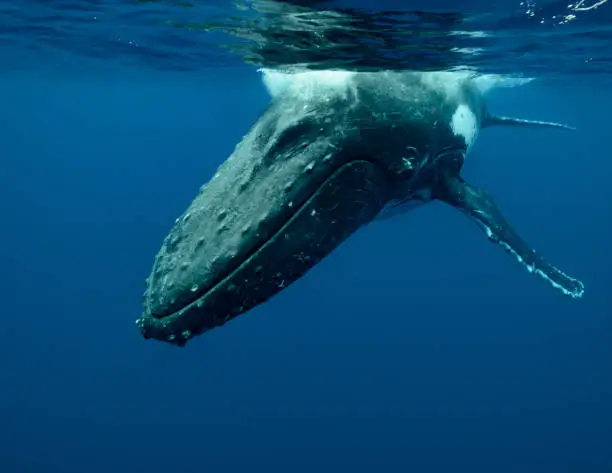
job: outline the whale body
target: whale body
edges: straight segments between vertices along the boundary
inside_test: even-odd
[[[144,296],[143,312],[136,322],[143,336],[182,346],[194,336],[222,325],[265,301],[300,278],[359,228],[398,209],[409,208],[412,204],[440,200],[463,212],[483,229],[488,238],[515,256],[531,272],[540,276],[564,294],[575,298],[583,296],[584,284],[552,266],[518,235],[486,192],[467,183],[459,173],[481,129],[494,125],[535,126],[563,129],[572,128],[558,123],[492,116],[484,102],[482,78],[455,72],[373,72],[313,71],[294,73],[264,71],[264,80],[273,97],[271,103],[171,229],[155,259]]]

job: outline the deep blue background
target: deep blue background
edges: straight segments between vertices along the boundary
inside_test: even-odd
[[[609,132],[612,89],[575,81],[562,85],[532,84],[519,89],[493,91],[490,108],[504,114],[570,122],[580,127],[576,134],[545,130],[493,129],[484,131],[463,172],[474,183],[491,190],[506,214],[527,240],[561,269],[584,280],[587,292],[582,300],[571,300],[527,272],[459,213],[438,203],[363,229],[307,276],[263,306],[181,349],[141,339],[133,323],[140,311],[140,297],[155,254],[173,222],[266,106],[267,97],[254,69],[203,76],[118,70],[4,73],[0,79],[0,208],[0,473],[123,473],[399,471],[459,473],[612,472],[612,384],[611,205]]]

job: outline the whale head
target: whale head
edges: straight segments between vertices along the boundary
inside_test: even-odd
[[[325,120],[325,114],[333,114],[346,106],[346,97],[335,95],[337,103],[326,101],[323,108],[313,105],[312,110],[304,110],[304,102],[273,102],[210,181],[206,184],[170,231],[156,257],[144,297],[144,310],[137,322],[143,336],[182,345],[195,335],[221,325],[263,302],[295,281],[359,228],[374,219],[388,200],[389,183],[384,169],[359,152],[359,147],[342,145],[352,139],[349,133],[337,131],[338,120]]]

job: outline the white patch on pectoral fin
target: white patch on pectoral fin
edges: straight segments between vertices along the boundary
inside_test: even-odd
[[[559,290],[565,295],[575,298],[579,298],[583,296],[584,292],[584,285],[580,280],[573,278],[549,263],[547,263],[539,257],[528,262],[524,258],[511,243],[502,239],[493,231],[491,227],[486,226],[483,222],[477,221],[483,228],[489,239],[500,246],[510,254],[514,256],[520,264],[526,268],[529,273],[538,275],[551,284],[555,289]],[[535,250],[532,254],[535,255]]]
[[[463,138],[468,149],[472,146],[478,135],[478,124],[477,117],[467,105],[462,104],[458,106],[451,119],[451,129],[454,134]]]

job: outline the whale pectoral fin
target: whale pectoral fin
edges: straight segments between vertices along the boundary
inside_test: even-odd
[[[584,286],[582,282],[567,275],[549,263],[539,255],[521,238],[502,214],[493,200],[486,192],[467,183],[459,176],[447,176],[439,187],[436,197],[467,214],[470,218],[482,227],[490,240],[500,245],[507,251],[512,254],[527,268],[529,272],[537,274],[546,280],[554,287],[570,297],[577,298],[582,297],[584,290]]]
[[[497,116],[488,114],[483,121],[482,127],[500,126],[514,126],[539,127],[561,129],[572,131],[577,130],[573,126],[562,123],[536,120],[530,120],[518,118],[501,116]]]

